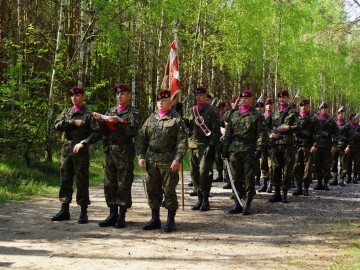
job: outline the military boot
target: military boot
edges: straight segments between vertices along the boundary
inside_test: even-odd
[[[341,179],[340,183],[339,181],[339,186],[344,187],[345,187],[344,178],[346,177],[342,176]]]
[[[150,221],[145,225],[141,228],[144,230],[149,230],[160,229],[161,227],[161,223],[159,215],[160,213],[160,208],[155,208],[150,210],[152,210],[152,217]]]
[[[236,198],[234,199],[235,203],[231,209],[229,210],[229,214],[234,214],[241,213],[243,212],[243,208],[240,204]]]
[[[199,210],[203,202],[203,197],[202,193],[199,192],[198,195],[198,200],[196,204],[192,206],[192,208],[190,209],[195,210]]]
[[[270,181],[269,180],[269,184],[266,192],[268,193],[272,193],[273,192],[272,189],[272,185]]]
[[[169,232],[176,231],[176,227],[175,220],[176,210],[174,209],[168,209],[168,216],[166,224],[164,228],[164,232]]]
[[[297,186],[295,191],[291,193],[293,194],[291,195],[297,196],[305,194],[303,193],[302,184],[303,183],[297,183]]]
[[[284,188],[283,187],[282,202],[285,203],[289,203],[287,193],[288,195],[288,189]]]
[[[223,182],[223,170],[219,170],[218,172],[218,176],[217,177],[213,182]]]
[[[326,191],[330,191],[328,184],[328,180],[325,180],[324,183],[323,189]]]
[[[258,188],[258,192],[266,192],[267,188],[268,179],[266,178],[264,178],[263,186],[259,189]]]
[[[197,191],[194,189],[193,191],[188,194],[191,196],[197,196]]]
[[[87,205],[83,205],[82,204],[81,209],[80,215],[78,220],[78,224],[84,224],[88,223],[88,219],[87,210],[88,206]]]
[[[272,203],[279,202],[283,201],[282,200],[282,197],[280,191],[280,187],[279,185],[275,185],[275,193],[273,195],[268,201]]]
[[[338,185],[338,177],[336,174],[330,182],[329,180],[329,185]]]
[[[324,185],[322,183],[322,179],[318,177],[316,178],[318,179],[317,182],[313,188],[315,190],[324,190]]]
[[[255,180],[255,185],[260,186],[260,175],[258,175],[260,174],[256,175]]]
[[[346,182],[346,183],[350,184],[348,183],[352,183],[352,179],[351,174],[348,174]]]
[[[358,184],[358,176],[354,174],[353,181],[354,184]]]
[[[52,221],[57,221],[70,220],[69,203],[62,203],[61,208],[61,210],[56,215],[51,218]]]
[[[110,213],[108,217],[104,220],[99,222],[98,225],[101,227],[106,227],[113,226],[116,222],[118,218],[118,206],[116,205],[111,205],[110,208]]]
[[[251,211],[250,208],[252,200],[252,198],[248,198],[246,202],[246,203],[245,207],[243,211],[243,215],[249,215],[253,213]]]
[[[194,186],[192,182],[188,183],[188,186],[190,187]]]
[[[201,211],[209,211],[210,209],[209,199],[209,195],[204,194],[203,201],[199,209]]]
[[[126,226],[125,217],[127,210],[124,206],[120,206],[120,209],[118,218],[115,224],[114,225],[115,228],[125,228]]]
[[[303,194],[305,196],[310,196],[309,191],[309,184],[305,184]]]

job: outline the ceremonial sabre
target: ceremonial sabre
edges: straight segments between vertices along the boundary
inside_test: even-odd
[[[242,203],[240,198],[236,190],[234,182],[232,178],[231,170],[230,167],[229,163],[227,159],[225,159],[225,162],[228,174],[230,181],[231,186],[233,191],[235,195],[237,200],[241,206],[242,207],[244,207],[243,203]]]

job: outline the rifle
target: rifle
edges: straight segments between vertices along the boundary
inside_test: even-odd
[[[343,110],[344,106],[341,106],[334,114],[325,121],[324,125],[322,125],[322,127],[321,134],[322,138],[327,138],[329,135],[329,133],[323,130],[325,129],[325,128],[332,119],[339,113],[340,113],[341,110]]]
[[[260,103],[258,102],[262,102],[263,97],[261,94],[260,96],[256,101],[253,107],[254,108]]]

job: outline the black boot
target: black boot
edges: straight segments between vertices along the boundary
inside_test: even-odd
[[[345,187],[344,178],[346,177],[342,176],[340,182],[339,181],[339,186],[344,187]]]
[[[209,195],[204,195],[203,201],[199,209],[201,211],[209,211],[210,209],[209,199]]]
[[[125,217],[127,210],[124,206],[120,206],[120,212],[117,220],[115,224],[114,225],[115,228],[125,228],[126,226]]]
[[[323,187],[324,190],[326,191],[330,191],[328,184],[328,180],[325,180]]]
[[[88,206],[87,205],[83,205],[82,204],[81,209],[80,215],[78,220],[78,224],[84,224],[88,223],[88,219],[87,210]]]
[[[218,172],[218,176],[217,177],[213,182],[222,182],[223,180],[223,170],[219,170]]]
[[[338,181],[337,176],[336,174],[330,182],[329,180],[329,185],[338,185]]]
[[[241,213],[243,212],[243,208],[238,201],[236,197],[235,200],[234,198],[235,203],[231,209],[229,210],[229,214],[234,214]]]
[[[289,203],[287,193],[288,193],[288,189],[284,188],[283,187],[282,202],[285,203]]]
[[[161,227],[161,223],[159,215],[160,213],[160,208],[155,208],[150,210],[152,210],[152,217],[150,221],[145,225],[141,228],[144,230],[149,230],[160,229]]]
[[[191,196],[197,196],[197,192],[198,191],[194,190],[188,194]]]
[[[255,185],[260,186],[260,175],[258,175],[260,174],[256,175],[255,181]]]
[[[275,185],[275,192],[274,194],[268,201],[272,203],[279,202],[283,201],[282,200],[282,197],[280,191],[280,187],[279,185]]]
[[[315,190],[324,190],[324,185],[322,183],[322,179],[319,179],[319,177],[316,178],[318,179],[317,182],[313,188]]]
[[[349,183],[347,184],[352,183],[352,178],[350,173],[347,177],[346,183]]]
[[[108,217],[105,220],[101,221],[98,223],[100,227],[104,227],[113,226],[118,218],[118,206],[116,205],[111,205],[110,208],[110,213]]]
[[[272,193],[272,185],[270,181],[268,187],[268,188],[266,192],[268,193]]]
[[[175,209],[168,209],[168,215],[167,222],[164,228],[164,232],[169,232],[176,231],[175,217],[176,211]]]
[[[297,187],[296,189],[292,194],[292,195],[297,196],[305,194],[303,193],[302,184],[303,183],[297,183]]]
[[[358,176],[354,174],[353,181],[354,184],[358,184]]]
[[[259,189],[258,188],[258,192],[266,192],[267,188],[268,179],[266,178],[264,178],[264,182],[262,187]]]
[[[69,204],[67,203],[62,203],[61,208],[61,210],[56,215],[51,218],[52,221],[57,221],[70,220]]]
[[[203,197],[202,193],[199,192],[198,195],[198,200],[196,204],[192,206],[192,208],[190,209],[195,210],[199,210],[203,202]]]
[[[251,211],[250,208],[252,200],[252,198],[248,198],[246,202],[245,209],[244,207],[243,215],[249,215],[253,213]]]
[[[310,196],[309,191],[309,185],[305,185],[303,195],[306,196]]]

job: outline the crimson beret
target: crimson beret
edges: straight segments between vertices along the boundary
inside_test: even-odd
[[[209,94],[207,94],[207,99],[213,99],[211,95]]]
[[[349,120],[353,120],[355,118],[356,114],[352,113],[350,113],[349,116]]]
[[[160,100],[166,98],[170,98],[171,96],[171,94],[169,90],[165,89],[157,93],[157,100]]]
[[[207,92],[207,88],[203,86],[200,86],[194,89],[194,94],[206,94]]]
[[[85,92],[85,91],[84,87],[80,86],[76,86],[72,88],[69,91],[69,93],[71,96],[77,94],[84,94]]]
[[[289,93],[288,90],[284,89],[282,90],[278,93],[278,97],[282,97],[286,96],[289,97]]]
[[[265,106],[263,102],[257,102],[255,105],[255,107],[263,108]]]
[[[240,97],[252,97],[252,92],[250,90],[246,89],[244,90],[240,93]]]
[[[116,86],[115,89],[115,95],[116,93],[125,92],[130,92],[130,89],[128,85],[126,84],[120,84]]]
[[[302,99],[299,105],[300,106],[306,105],[310,104],[310,100],[308,99]]]
[[[218,106],[219,109],[224,109],[226,107],[226,103],[224,102],[220,102]]]
[[[324,102],[320,108],[321,109],[329,108],[329,104],[325,102]]]
[[[270,105],[274,103],[274,102],[273,98],[267,98],[265,102],[265,105],[269,105],[270,103]]]

